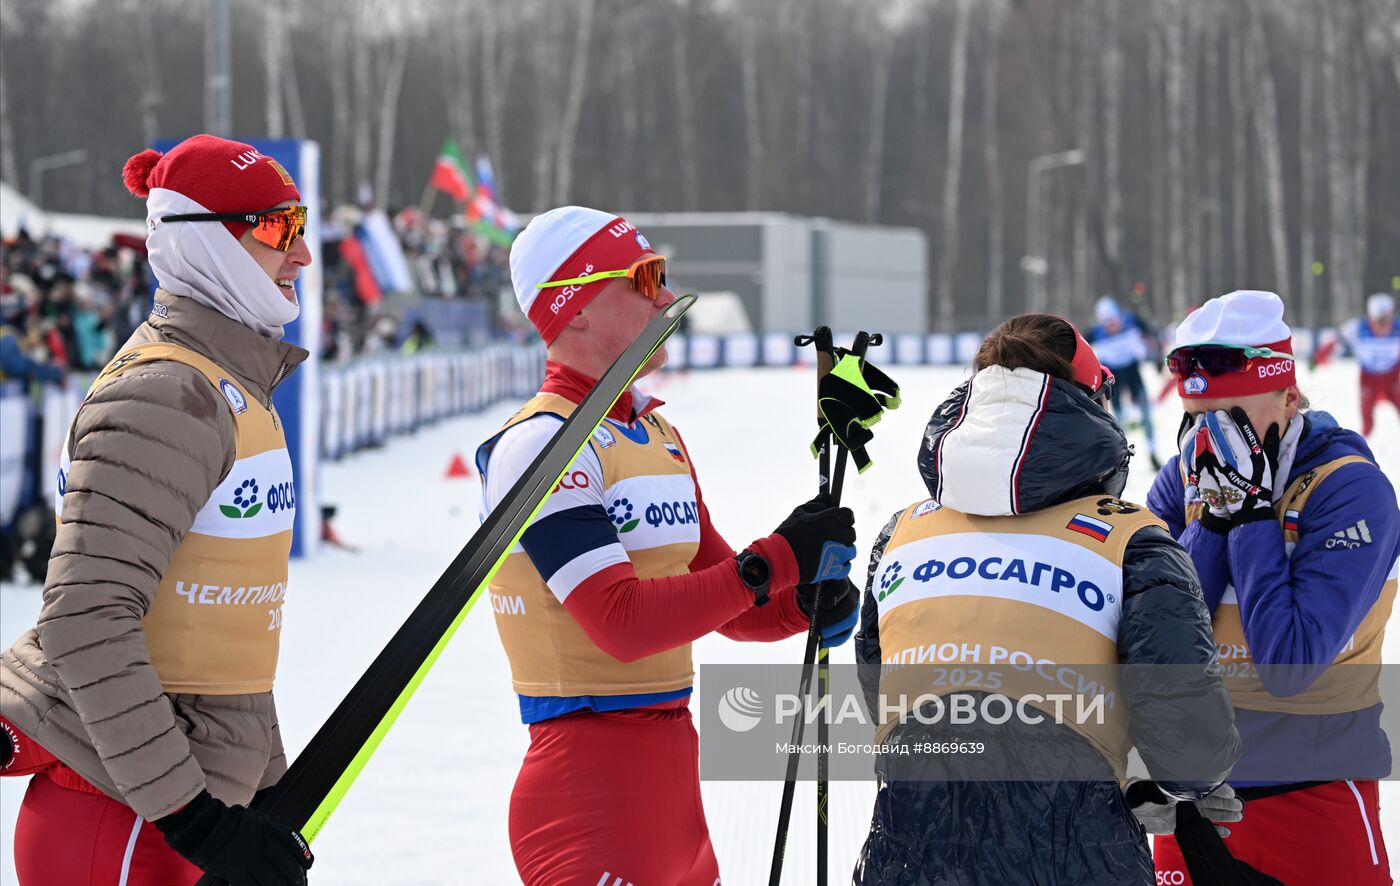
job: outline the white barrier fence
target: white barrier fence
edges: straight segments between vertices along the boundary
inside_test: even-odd
[[[361,359],[339,366],[323,366],[321,376],[321,455],[335,460],[363,448],[382,446],[389,438],[445,418],[475,412],[504,399],[524,400],[538,391],[544,375],[544,348],[539,345],[499,345],[468,353],[425,353],[407,357],[395,355]]]
[[[62,388],[55,384],[43,384],[35,396],[31,396],[19,382],[10,381],[0,384],[0,527],[8,526],[19,510],[39,499],[52,502],[57,494],[59,467],[68,426],[80,403],[83,391],[73,382]]]
[[[336,459],[365,447],[383,445],[388,438],[447,417],[474,412],[505,399],[524,400],[537,391],[544,372],[544,348],[540,345],[502,345],[470,353],[428,353],[405,357],[364,358],[339,367],[323,367],[321,452],[324,458]],[[669,369],[695,369],[807,366],[815,361],[814,349],[795,346],[793,333],[674,334],[667,344]],[[899,333],[885,336],[882,344],[869,350],[870,359],[880,365],[968,365],[983,339],[982,332],[949,333]],[[1300,357],[1311,353],[1314,337],[1310,330],[1295,330],[1295,348]],[[837,343],[851,342],[855,333],[836,332]]]
[[[506,399],[522,401],[538,390],[544,371],[544,347],[538,343],[526,345],[501,344],[470,352],[368,357],[321,369],[320,450],[323,458],[337,459],[363,448],[381,446],[391,437],[448,417],[472,413]],[[23,394],[16,383],[5,383],[0,390],[0,526],[12,519],[17,507],[40,496],[52,499],[63,438],[85,387],[72,383],[64,390],[49,384],[36,402]],[[675,334],[667,344],[670,369],[740,368],[810,364],[816,359],[813,349],[796,347],[791,333]],[[976,332],[951,334],[898,333],[886,336],[882,345],[869,349],[870,360],[882,365],[967,365],[984,337]],[[25,467],[33,447],[40,447],[39,483],[26,480]],[[1303,329],[1295,331],[1295,350],[1301,356],[1311,353],[1314,335]],[[32,434],[30,416],[42,415],[41,433]],[[854,334],[837,331],[835,341],[849,342]]]

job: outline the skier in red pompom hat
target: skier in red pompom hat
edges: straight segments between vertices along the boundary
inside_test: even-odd
[[[59,523],[38,623],[0,658],[0,775],[32,775],[16,824],[15,868],[25,886],[102,882],[147,886],[194,882],[205,871],[235,883],[304,884],[313,857],[299,833],[247,808],[256,791],[273,785],[286,770],[273,694],[295,507],[292,467],[271,393],[308,354],[282,340],[283,327],[299,314],[294,282],[312,257],[302,237],[307,211],[287,170],[246,144],[200,134],[163,155],[148,149],[129,159],[122,173],[128,189],[147,203],[149,257],[159,284],[151,314],[96,379],[72,424],[61,461],[55,509]]]

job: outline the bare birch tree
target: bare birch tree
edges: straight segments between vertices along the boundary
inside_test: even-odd
[[[405,34],[399,33],[390,38],[383,82],[383,91],[378,115],[379,127],[377,154],[378,164],[374,189],[375,198],[381,206],[389,207],[393,198],[392,185],[393,160],[395,151],[397,130],[396,123],[401,89],[408,57],[408,40]]]
[[[351,187],[357,191],[370,186],[372,162],[372,124],[371,71],[375,58],[366,23],[369,17],[367,7],[363,0],[358,6],[358,15],[353,31],[353,54],[347,61],[353,84],[350,118],[352,135],[353,169]]]
[[[282,61],[280,87],[285,105],[286,120],[289,134],[292,138],[304,139],[308,137],[307,123],[298,74],[297,54],[291,51],[292,16],[288,15],[284,17],[285,25],[277,36]]]
[[[1103,131],[1104,181],[1104,246],[1113,291],[1121,293],[1126,283],[1123,252],[1124,232],[1123,188],[1121,167],[1124,57],[1120,27],[1120,4],[1115,0],[1107,0],[1102,4],[1104,47],[1101,61],[1104,117]]]
[[[1089,208],[1101,192],[1100,171],[1102,167],[1094,125],[1097,105],[1094,48],[1100,40],[1097,11],[1094,3],[1084,0],[1078,8],[1077,50],[1074,54],[1075,70],[1075,85],[1074,144],[1084,151],[1087,158],[1083,178],[1084,186],[1080,189],[1074,204],[1071,284],[1066,305],[1061,309],[1067,316],[1083,316],[1089,311],[1096,289],[1090,261]]]
[[[959,213],[968,41],[971,0],[956,0],[954,29],[952,37],[946,160],[942,202],[942,246],[938,262],[936,294],[940,329],[951,329],[955,306],[954,282],[960,224]]]
[[[871,85],[862,178],[864,204],[863,221],[876,222],[880,215],[883,163],[886,131],[885,118],[888,97],[893,37],[885,27],[877,25],[871,37]],[[965,71],[965,51],[962,67]],[[957,125],[961,130],[961,121]]]
[[[1273,286],[1281,297],[1287,300],[1289,287],[1289,262],[1281,144],[1274,84],[1264,27],[1264,12],[1262,0],[1251,0],[1249,11],[1249,41],[1248,60],[1252,90],[1252,118],[1262,157],[1264,188],[1269,219],[1268,228],[1272,254]]]
[[[1323,105],[1329,212],[1329,243],[1327,269],[1333,323],[1341,323],[1350,312],[1351,266],[1352,248],[1350,240],[1354,200],[1347,144],[1352,134],[1346,130],[1352,124],[1346,109],[1349,103],[1346,55],[1353,49],[1345,44],[1340,22],[1341,6],[1328,6],[1322,10],[1322,81],[1325,98]]]
[[[329,25],[330,52],[329,57],[332,114],[330,196],[335,202],[346,202],[350,197],[351,144],[350,45],[350,25],[345,19],[337,19]]]
[[[263,5],[263,32],[261,44],[265,83],[264,95],[266,132],[269,138],[277,139],[283,137],[283,95],[281,79],[282,57],[281,35],[284,27],[285,13],[283,5],[274,1]]]
[[[698,163],[695,146],[700,142],[692,83],[693,75],[689,58],[689,25],[693,10],[693,0],[681,0],[679,12],[673,19],[672,52],[673,86],[676,98],[676,109],[679,126],[677,145],[680,162],[680,174],[683,211],[696,211],[699,207]]]
[[[1351,274],[1348,304],[1358,309],[1364,296],[1366,264],[1368,249],[1368,214],[1371,105],[1371,88],[1367,53],[1353,51],[1348,59],[1353,87],[1350,91],[1353,111],[1351,138],[1352,149],[1351,160],[1352,211],[1350,268]],[[1353,25],[1350,30],[1352,46],[1366,46],[1365,0],[1354,0],[1351,11]]]
[[[1313,264],[1316,258],[1314,215],[1315,181],[1315,128],[1317,124],[1314,103],[1317,74],[1316,52],[1307,51],[1300,54],[1299,120],[1298,132],[1300,167],[1300,189],[1299,210],[1300,238],[1299,276],[1301,311],[1305,327],[1317,328],[1319,320],[1316,301],[1316,278],[1313,271]],[[1301,28],[1306,33],[1315,33],[1318,24],[1315,6],[1306,3],[1299,11]]]
[[[764,150],[759,93],[757,27],[752,16],[740,14],[737,18],[737,24],[741,72],[744,129],[747,149],[745,208],[752,210],[761,209],[763,202]]]
[[[1249,196],[1249,181],[1252,167],[1248,160],[1249,109],[1246,94],[1246,60],[1249,50],[1247,31],[1247,12],[1237,7],[1235,15],[1238,20],[1227,43],[1231,118],[1234,122],[1230,128],[1232,161],[1231,168],[1232,191],[1230,205],[1231,256],[1229,289],[1245,285],[1248,277],[1250,246],[1246,225]]]
[[[488,153],[496,165],[495,170],[497,186],[504,194],[511,168],[505,163],[505,101],[510,89],[519,46],[515,41],[502,39],[500,24],[503,17],[513,14],[514,6],[496,4],[488,0],[479,7],[481,37],[479,45],[481,88],[484,114],[484,141]],[[537,203],[544,200],[544,193],[537,190],[535,198]]]
[[[6,78],[3,74],[3,57],[0,57],[0,180],[18,185],[19,181],[18,166],[14,150],[15,143],[11,118],[10,106],[7,96]]]
[[[568,96],[564,105],[556,156],[554,203],[559,206],[569,202],[572,180],[573,155],[579,118],[582,114],[591,50],[595,4],[595,0],[579,0],[578,9],[579,17],[573,39],[567,42],[572,45],[572,60],[569,73]]]
[[[998,108],[998,85],[1001,62],[1001,36],[1006,15],[1005,0],[991,0],[985,5],[987,12],[985,43],[983,51],[982,129],[988,212],[987,309],[991,317],[1002,317],[1004,312],[1004,214],[1000,160]]]
[[[1170,310],[1175,317],[1184,314],[1186,303],[1186,239],[1185,194],[1182,185],[1185,172],[1185,77],[1186,7],[1182,0],[1167,0],[1156,7],[1162,14],[1165,36],[1166,109],[1165,139],[1167,187],[1165,196],[1167,201],[1167,245]]]

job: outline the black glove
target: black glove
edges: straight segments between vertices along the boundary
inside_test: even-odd
[[[846,578],[849,574],[851,561],[857,552],[854,546],[856,537],[853,512],[848,508],[831,506],[824,497],[820,496],[796,508],[774,531],[789,545],[797,564],[800,585],[819,580],[826,581]]]
[[[313,856],[304,838],[294,829],[273,821],[264,814],[242,806],[229,806],[203,791],[182,809],[155,821],[168,844],[196,866],[237,886],[303,886],[308,883],[306,872],[313,864]]]
[[[796,587],[798,607],[808,619],[812,619],[813,605],[817,606],[817,624],[821,637],[821,646],[829,648],[841,645],[851,637],[858,619],[859,591],[849,579],[838,582],[827,582],[820,584],[801,584]]]
[[[1154,781],[1130,779],[1125,791],[1125,799],[1135,817],[1149,834],[1159,835],[1175,833],[1177,825],[1178,804],[1190,802],[1165,794]],[[1244,804],[1229,784],[1222,784],[1207,796],[1193,802],[1200,815],[1210,821],[1223,838],[1229,836],[1231,830],[1223,825],[1243,820]]]
[[[1236,407],[1228,411],[1205,413],[1189,424],[1183,422],[1179,440],[1189,483],[1196,488],[1207,509],[1201,520],[1205,528],[1220,532],[1242,523],[1276,518],[1272,500],[1275,493],[1280,446],[1280,427],[1272,424],[1262,440],[1243,409]]]

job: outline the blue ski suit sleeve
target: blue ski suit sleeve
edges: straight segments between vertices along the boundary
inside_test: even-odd
[[[1146,503],[1148,508],[1153,514],[1166,523],[1172,537],[1179,540],[1185,528],[1185,514],[1183,488],[1179,464],[1181,456],[1172,456],[1158,473],[1149,491]]]
[[[1335,659],[1378,598],[1394,564],[1400,527],[1397,523],[1396,499],[1390,483],[1374,464],[1356,463],[1339,468],[1314,491],[1300,518],[1298,542],[1290,558],[1286,552],[1281,526],[1273,520],[1244,524],[1229,532],[1228,557],[1238,596],[1245,637],[1266,689],[1278,698],[1293,695],[1308,688]],[[1267,668],[1284,664],[1312,666],[1304,668]],[[1348,538],[1351,529],[1370,542]]]
[[[1200,580],[1201,589],[1208,611],[1214,612],[1231,580],[1225,535],[1207,529],[1197,521],[1188,526],[1185,522],[1184,488],[1181,477],[1180,456],[1173,456],[1159,472],[1148,494],[1147,508],[1166,523],[1171,534],[1189,553]]]

